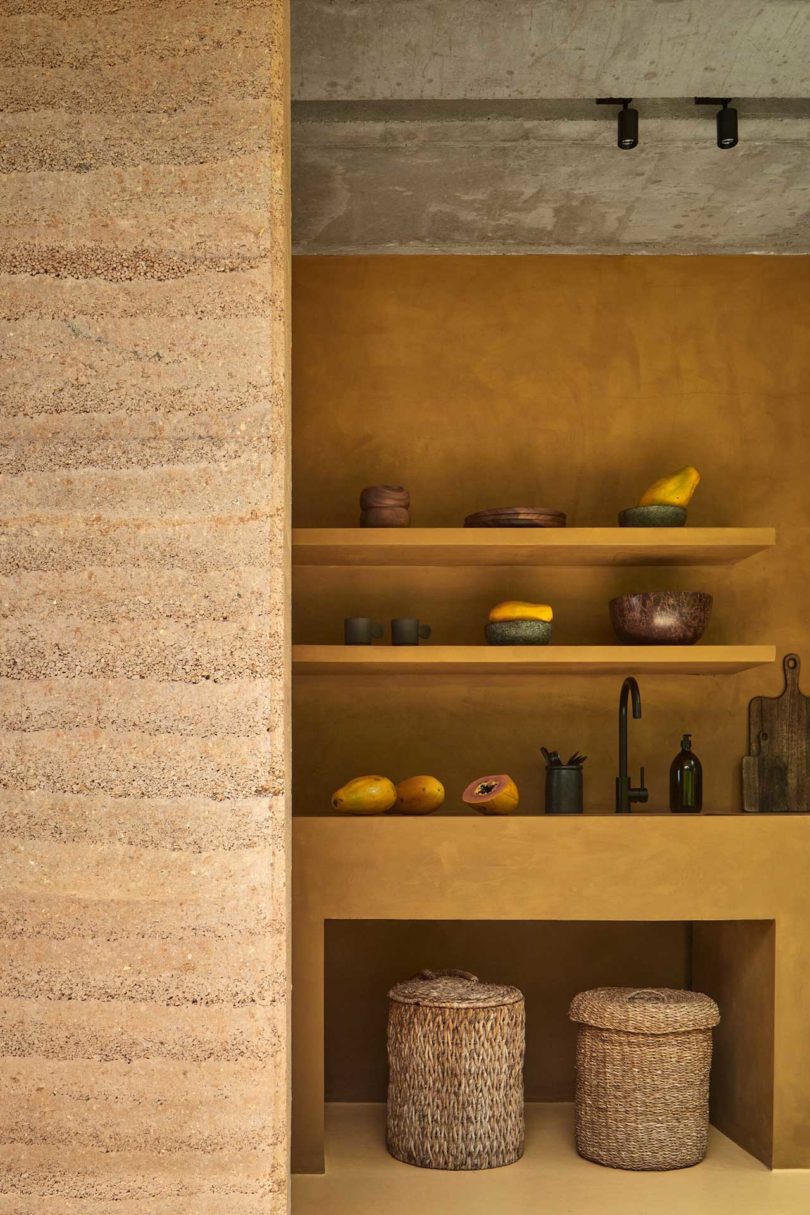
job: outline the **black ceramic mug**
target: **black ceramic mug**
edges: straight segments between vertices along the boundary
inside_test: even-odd
[[[583,814],[583,773],[581,765],[553,765],[546,768],[545,791],[545,809],[547,814]]]
[[[349,645],[370,645],[373,640],[382,638],[384,634],[384,627],[370,618],[358,617],[344,618],[344,644]]]
[[[421,623],[418,618],[396,618],[391,620],[392,645],[418,645],[420,640],[429,638],[432,632],[429,625]]]

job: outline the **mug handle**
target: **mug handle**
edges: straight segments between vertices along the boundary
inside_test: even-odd
[[[371,636],[375,639],[381,639],[384,635],[384,625],[377,622],[372,622],[371,629]]]
[[[420,624],[418,628],[418,634],[419,638],[424,639],[428,639],[431,635],[431,629],[429,625],[425,624]]]

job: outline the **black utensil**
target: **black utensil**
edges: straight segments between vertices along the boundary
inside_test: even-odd
[[[551,765],[551,756],[548,750],[543,746],[541,746],[540,749],[545,759],[547,764]]]

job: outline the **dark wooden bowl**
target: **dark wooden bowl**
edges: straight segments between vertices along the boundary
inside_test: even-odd
[[[610,601],[610,617],[616,636],[623,642],[629,644],[645,644],[684,645],[693,644],[701,638],[709,622],[713,599],[709,593],[686,591],[658,591],[625,595]]]
[[[397,508],[410,509],[410,495],[405,487],[389,485],[366,486],[361,492],[360,499],[361,510],[366,511],[379,508]]]
[[[408,527],[410,523],[410,514],[408,509],[400,507],[376,507],[363,510],[360,516],[360,526],[367,527],[389,528],[394,527]]]

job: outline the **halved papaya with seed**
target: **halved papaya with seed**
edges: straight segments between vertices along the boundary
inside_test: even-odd
[[[489,815],[502,815],[511,813],[519,805],[519,793],[516,784],[508,775],[502,774],[482,777],[468,785],[462,796],[463,801],[481,813]]]

